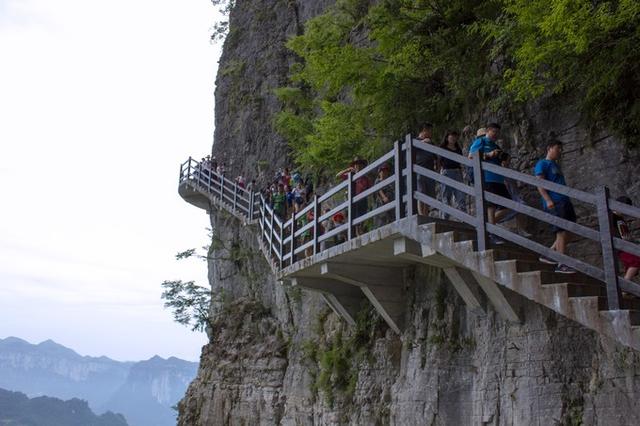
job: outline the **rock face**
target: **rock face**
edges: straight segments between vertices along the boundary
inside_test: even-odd
[[[636,402],[640,395],[639,354],[621,346],[534,303],[521,299],[523,324],[506,324],[494,311],[483,317],[470,313],[440,271],[425,266],[417,268],[407,290],[407,330],[397,337],[365,305],[354,329],[343,324],[317,296],[276,282],[257,247],[255,230],[245,226],[223,212],[213,211],[210,216],[214,235],[209,264],[209,279],[213,290],[211,342],[203,349],[199,372],[179,406],[179,425],[255,424],[274,425],[348,424],[529,425],[565,424],[640,425],[640,408]],[[287,37],[302,30],[302,23],[323,10],[331,1],[239,1],[231,16],[231,32],[226,42],[217,79],[214,155],[225,159],[231,175],[240,173],[261,180],[287,163],[287,146],[272,128],[273,117],[280,107],[271,90],[284,84],[293,58],[283,45]],[[564,172],[571,185],[588,191],[607,183],[615,196],[625,194],[640,202],[639,156],[608,135],[592,135],[580,125],[569,101],[545,100],[508,117],[482,115],[483,119],[502,119],[504,137],[519,169],[530,171],[545,141],[554,137],[565,142]],[[583,206],[577,206],[581,222],[590,223],[593,213]],[[592,247],[578,243],[575,248],[586,257],[595,256]],[[547,230],[532,225],[530,231],[541,238],[548,238]],[[538,197],[531,191],[524,195],[534,204]]]

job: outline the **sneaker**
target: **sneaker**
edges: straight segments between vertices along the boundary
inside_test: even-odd
[[[540,262],[553,265],[557,265],[559,263],[556,261],[543,256],[540,256],[539,259]]]
[[[563,264],[560,264],[556,267],[555,272],[559,273],[570,274],[577,272],[576,271],[569,267]]]
[[[505,240],[502,239],[494,235],[489,235],[489,242],[494,245],[500,245],[505,244]]]

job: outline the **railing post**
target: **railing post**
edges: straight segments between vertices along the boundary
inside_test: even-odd
[[[407,170],[406,189],[407,200],[406,211],[406,216],[410,217],[417,214],[417,203],[414,197],[414,193],[417,187],[417,180],[412,166],[415,164],[415,150],[412,144],[413,139],[411,134],[407,134],[405,137],[406,153],[406,164],[405,166]]]
[[[273,245],[274,225],[274,221],[275,213],[272,209],[271,213],[270,228],[269,247],[269,251],[271,256],[273,256],[273,250],[274,252]]]
[[[190,180],[191,178],[191,164],[192,158],[193,157],[189,156],[187,170],[187,180]]]
[[[476,216],[477,247],[478,251],[483,251],[487,249],[486,212],[486,206],[484,194],[484,175],[482,169],[482,154],[479,150],[473,157],[474,189]]]
[[[295,239],[296,225],[295,212],[292,212],[291,217],[292,221],[291,226],[291,238],[290,247],[291,245],[290,251],[291,255],[290,260],[290,265],[293,265],[295,262]]]
[[[279,237],[280,235],[279,254],[279,267],[281,271],[283,268],[284,245],[284,220],[280,229]]]
[[[250,193],[249,200],[248,214],[250,223],[253,219],[254,207],[255,192],[254,194],[253,189]]]
[[[220,179],[220,202],[223,203],[224,203],[224,176],[225,175],[221,174]]]
[[[234,185],[233,204],[233,208],[234,212],[237,211],[237,196],[238,190],[237,181],[234,181]]]
[[[262,197],[261,201],[262,207],[262,213],[260,219],[262,230],[262,231],[261,235],[263,242],[266,242],[266,238],[264,235],[264,231],[266,227],[266,211],[267,213],[266,207],[266,203],[264,199]]]
[[[402,201],[403,196],[402,195],[402,153],[401,146],[399,141],[394,141],[394,162],[395,184],[395,220],[398,221],[402,218],[403,215],[404,205]]]
[[[320,228],[319,223],[319,216],[318,212],[319,208],[317,195],[314,195],[313,216],[314,214],[313,235],[313,255],[317,254],[319,251],[319,247],[318,240]]]
[[[619,310],[621,307],[621,294],[618,283],[617,263],[613,246],[611,213],[609,207],[609,189],[605,186],[600,186],[597,191],[597,212],[598,216],[603,263],[603,267],[607,291],[608,308],[611,310]]]
[[[348,190],[347,199],[348,197],[348,206],[347,211],[348,215],[347,224],[348,222],[347,237],[347,241],[352,240],[353,228],[353,194],[354,190],[353,173],[349,172],[347,176],[348,182],[347,188]]]

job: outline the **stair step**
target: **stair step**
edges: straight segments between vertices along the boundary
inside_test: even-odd
[[[566,282],[564,283],[559,283],[543,284],[543,288],[550,288],[554,286],[559,286],[566,287],[567,291],[567,296],[571,298],[588,297],[606,297],[606,290],[603,286],[599,286],[591,284],[576,283],[570,282]]]
[[[555,265],[546,264],[537,260],[527,259],[515,259],[517,272],[545,271],[552,271],[555,269]]]
[[[457,231],[475,234],[475,228],[470,225],[461,222],[445,220],[436,218],[432,218],[420,216],[419,221],[420,225],[435,226],[435,232],[440,233],[453,231]]]
[[[587,284],[603,285],[601,282],[593,278],[580,273],[566,274],[552,271],[542,270],[544,271],[539,271],[540,275],[541,283],[546,284],[558,283],[569,282],[567,281]]]
[[[630,310],[630,312],[640,312],[640,299],[621,298],[621,310]],[[598,299],[599,310],[609,310],[606,296],[600,296]]]

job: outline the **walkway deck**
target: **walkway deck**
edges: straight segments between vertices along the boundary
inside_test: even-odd
[[[277,278],[309,290],[319,292],[330,307],[348,323],[353,324],[356,312],[366,299],[370,302],[394,331],[401,334],[404,327],[407,282],[416,265],[423,264],[440,268],[470,309],[482,315],[490,304],[506,321],[519,322],[518,297],[524,297],[636,350],[640,350],[640,286],[617,276],[614,248],[640,255],[638,245],[611,236],[610,209],[640,218],[640,210],[609,200],[607,189],[603,190],[605,209],[597,204],[598,196],[548,183],[548,189],[562,191],[581,201],[594,201],[602,227],[597,230],[561,221],[536,209],[511,205],[511,201],[483,191],[481,170],[491,169],[530,184],[531,176],[464,158],[407,138],[403,147],[397,142],[394,150],[322,196],[316,196],[311,204],[286,222],[280,220],[260,195],[247,192],[214,173],[203,173],[199,164],[191,159],[181,166],[179,193],[188,202],[202,209],[222,208],[245,223],[254,225],[259,233],[259,243]],[[486,200],[511,207],[536,219],[556,224],[597,242],[602,248],[602,264],[596,265],[553,252],[504,228],[486,223],[483,209],[474,217],[445,205],[412,189],[418,176],[459,187],[475,198],[476,205],[483,206]],[[453,181],[413,164],[412,146],[446,156],[476,169],[476,185],[472,187]],[[392,162],[396,171],[393,175],[363,194],[354,195],[353,181],[378,167],[382,162]],[[385,187],[392,188],[394,193],[402,195],[358,218],[353,216],[353,204]],[[434,208],[455,216],[459,221],[447,221],[415,215],[417,201],[422,201]],[[579,270],[574,274],[555,273],[553,266],[537,261],[540,254],[562,261]],[[323,234],[321,223],[339,211],[345,212],[347,223]],[[384,217],[388,223],[375,225],[365,234],[356,237],[355,226],[371,222],[375,217]],[[508,240],[505,244],[492,247],[487,246],[487,230]],[[322,246],[342,235],[345,242],[327,248]],[[303,219],[312,211],[313,219],[305,225]]]

